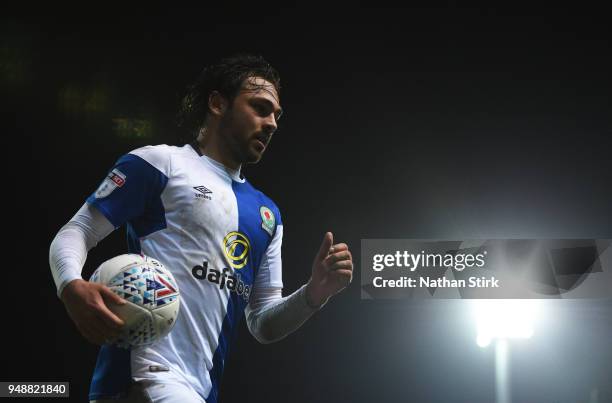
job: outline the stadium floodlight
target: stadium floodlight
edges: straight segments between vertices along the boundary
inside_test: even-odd
[[[534,333],[533,323],[538,311],[538,300],[474,300],[474,312],[477,328],[477,335],[476,342],[483,349],[495,341],[495,369],[496,403],[510,403],[511,399],[509,366],[510,362],[509,339],[529,339]]]
[[[533,334],[533,323],[537,310],[536,300],[501,300],[475,300],[474,312],[477,328],[477,344],[483,348],[488,346],[492,340],[523,339],[529,339]]]

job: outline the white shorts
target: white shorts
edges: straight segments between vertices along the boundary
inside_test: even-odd
[[[127,397],[119,399],[99,399],[90,401],[90,403],[206,403],[204,399],[191,388],[182,383],[178,382],[168,381],[160,382],[156,380],[151,380],[145,379],[131,384]]]

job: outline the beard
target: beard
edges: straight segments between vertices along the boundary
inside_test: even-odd
[[[251,143],[254,133],[250,133],[247,127],[235,115],[233,109],[230,108],[220,120],[218,129],[224,150],[236,161],[242,164],[250,164],[257,163],[260,159],[263,153],[254,150]]]

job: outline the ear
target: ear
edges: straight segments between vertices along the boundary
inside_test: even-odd
[[[226,98],[221,94],[217,91],[212,91],[209,97],[208,102],[208,107],[211,114],[217,116],[222,116],[226,111],[228,106],[228,102]]]

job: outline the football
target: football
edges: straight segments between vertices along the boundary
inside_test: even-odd
[[[157,260],[143,255],[133,254],[123,254],[110,259],[101,264],[92,275],[89,281],[106,285],[115,293],[127,301],[125,305],[109,304],[109,308],[126,323],[118,338],[109,343],[125,348],[148,345],[165,336],[172,330],[177,318],[180,304],[179,291],[176,281],[169,270]]]

